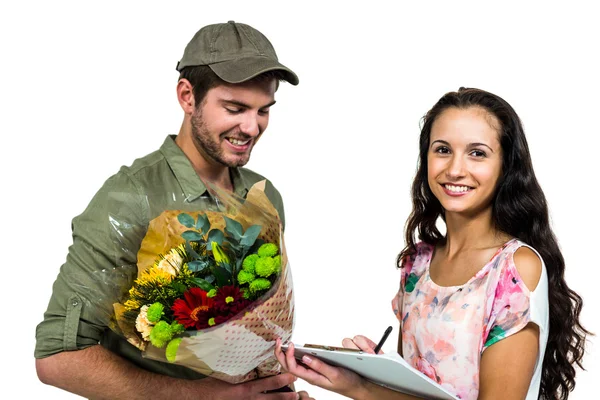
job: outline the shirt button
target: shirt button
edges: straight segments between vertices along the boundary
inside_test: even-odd
[[[73,306],[77,306],[79,304],[78,300],[73,300],[72,303]]]

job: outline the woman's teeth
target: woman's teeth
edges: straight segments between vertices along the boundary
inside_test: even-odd
[[[468,191],[470,188],[467,186],[459,186],[449,185],[447,184],[443,186],[451,192],[459,193]]]

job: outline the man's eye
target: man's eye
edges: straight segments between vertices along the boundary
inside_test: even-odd
[[[243,111],[242,110],[241,108],[235,108],[225,107],[226,111],[232,114],[238,114]]]
[[[263,110],[259,110],[259,114],[262,115],[268,115],[270,110],[268,109],[261,109]]]

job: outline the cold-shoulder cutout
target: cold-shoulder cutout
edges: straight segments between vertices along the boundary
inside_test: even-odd
[[[516,250],[513,256],[513,261],[518,273],[526,287],[532,292],[535,290],[539,282],[542,272],[542,261],[536,252],[526,246],[522,246]]]

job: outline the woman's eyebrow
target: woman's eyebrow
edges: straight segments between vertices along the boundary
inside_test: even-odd
[[[469,143],[467,146],[467,148],[471,148],[479,146],[483,146],[488,148],[493,153],[494,151],[490,146],[484,143],[479,142],[475,142],[473,143]],[[432,142],[430,147],[432,147],[435,143],[439,143],[450,147],[450,145],[447,141],[439,139]]]
[[[450,146],[449,143],[443,140],[438,140],[440,139],[436,140],[431,143],[430,147],[434,145],[434,144],[440,142],[438,143],[443,144],[449,146]]]
[[[490,146],[484,143],[476,142],[475,143],[471,143],[467,146],[471,147],[484,146],[488,148],[493,153],[494,151]]]

